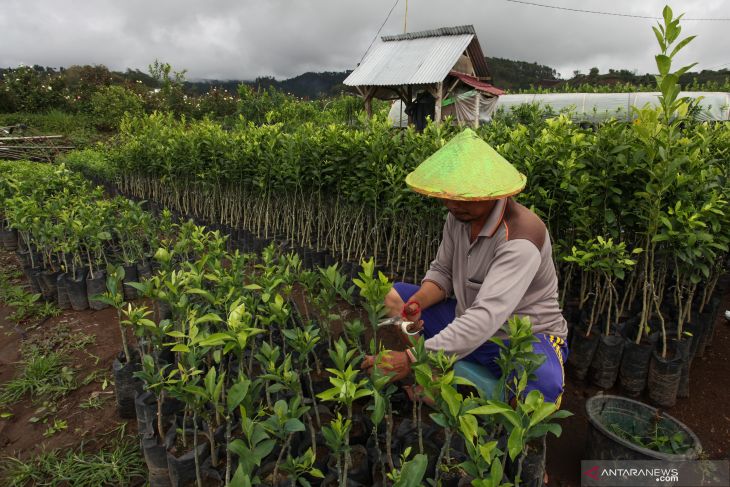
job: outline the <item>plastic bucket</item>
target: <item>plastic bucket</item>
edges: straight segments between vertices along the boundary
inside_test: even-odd
[[[638,401],[618,396],[608,395],[597,395],[586,401],[586,411],[589,423],[587,451],[585,459],[596,460],[661,460],[677,462],[697,459],[702,450],[699,438],[685,425],[671,416],[661,413],[655,408]],[[671,436],[679,432],[684,436],[688,449],[678,454],[665,453],[649,449],[627,440],[611,429],[617,427],[625,431],[650,431],[655,425],[664,434]]]

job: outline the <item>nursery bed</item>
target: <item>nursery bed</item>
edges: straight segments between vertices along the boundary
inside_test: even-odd
[[[102,391],[100,382],[96,380],[73,391],[59,401],[57,416],[68,420],[68,428],[48,438],[43,437],[47,424],[28,422],[36,414],[37,407],[27,398],[6,409],[14,416],[0,421],[0,456],[26,458],[43,450],[76,448],[83,443],[93,448],[101,448],[120,424],[125,424],[129,435],[136,432],[136,421],[123,421],[116,415],[113,396],[104,401],[100,409],[80,409],[79,405],[95,391],[102,393],[113,390]],[[685,423],[696,432],[710,458],[717,459],[727,458],[730,451],[730,411],[721,405],[730,403],[730,377],[726,373],[730,365],[730,358],[722,352],[730,347],[730,330],[721,314],[712,346],[704,357],[695,362],[692,372],[696,379],[693,383],[690,398],[680,400],[670,413]],[[119,335],[113,325],[115,318],[113,308],[100,311],[89,310],[81,312],[67,311],[26,332],[25,340],[38,340],[63,326],[71,333],[81,333],[95,337],[94,343],[70,353],[75,373],[81,378],[100,369],[108,377],[115,352],[121,347]],[[562,407],[576,415],[563,421],[563,433],[561,438],[548,438],[548,472],[552,486],[579,486],[579,464],[586,437],[587,425],[584,408],[586,399],[600,391],[568,376]],[[7,319],[11,309],[0,304],[0,383],[5,383],[13,377],[23,338],[13,323]],[[15,255],[6,251],[0,251],[0,262],[4,267],[15,261]],[[712,382],[700,378],[714,378]],[[729,301],[726,296],[724,310]]]

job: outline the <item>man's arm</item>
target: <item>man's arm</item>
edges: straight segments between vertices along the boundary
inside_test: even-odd
[[[421,309],[425,309],[443,300],[447,297],[444,291],[436,282],[429,280],[424,280],[421,285],[420,289],[410,298],[408,302],[417,302]]]
[[[494,260],[472,306],[435,336],[425,341],[425,345],[428,350],[443,350],[460,358],[465,357],[489,339],[511,317],[534,277],[541,263],[540,252],[534,244],[527,240],[521,239],[505,243],[497,252]]]
[[[421,288],[412,297],[409,301],[415,301],[419,303],[421,309],[425,309],[449,297],[453,291],[452,271],[454,252],[454,244],[452,236],[453,228],[452,216],[448,214],[443,230],[442,238],[435,258],[431,263],[429,269],[422,281]]]

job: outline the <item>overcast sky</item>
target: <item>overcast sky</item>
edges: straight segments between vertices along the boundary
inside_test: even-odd
[[[270,74],[280,79],[311,71],[337,71],[354,68],[396,0],[131,0],[1,0],[0,5],[0,67],[37,64],[56,67],[77,64],[103,64],[117,71],[135,67],[144,71],[156,59],[171,63],[176,70],[188,69],[188,78],[249,79]],[[651,27],[656,21],[556,10],[498,0],[408,0],[408,31],[467,24],[474,24],[485,55],[547,64],[567,78],[577,69],[585,73],[594,65],[604,72],[611,68],[636,69],[641,73],[654,71],[653,55],[657,49]],[[681,56],[680,62],[698,61],[698,68],[730,67],[730,22],[685,21],[682,33],[698,35]],[[660,16],[664,0],[533,0],[538,3],[564,7],[615,12],[625,14]],[[690,18],[730,18],[730,0],[683,0],[673,2],[672,8]],[[380,35],[403,33],[406,0],[400,0]]]

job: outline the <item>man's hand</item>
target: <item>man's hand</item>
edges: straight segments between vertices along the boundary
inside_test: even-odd
[[[390,376],[390,382],[397,381],[407,377],[411,370],[411,359],[406,352],[387,350],[376,356],[367,355],[360,366],[370,375],[372,367],[377,367],[383,373]]]
[[[406,303],[405,303],[401,312],[401,317],[405,320],[414,323],[408,326],[408,331],[412,333],[415,332],[420,332],[423,328],[423,320],[420,319],[421,315],[421,306],[416,300],[410,300]],[[404,344],[409,347],[412,346],[411,337],[401,332],[401,338]]]
[[[416,323],[420,321],[421,313],[421,306],[419,302],[412,299],[405,303],[401,312],[401,316],[406,320],[415,322]]]

